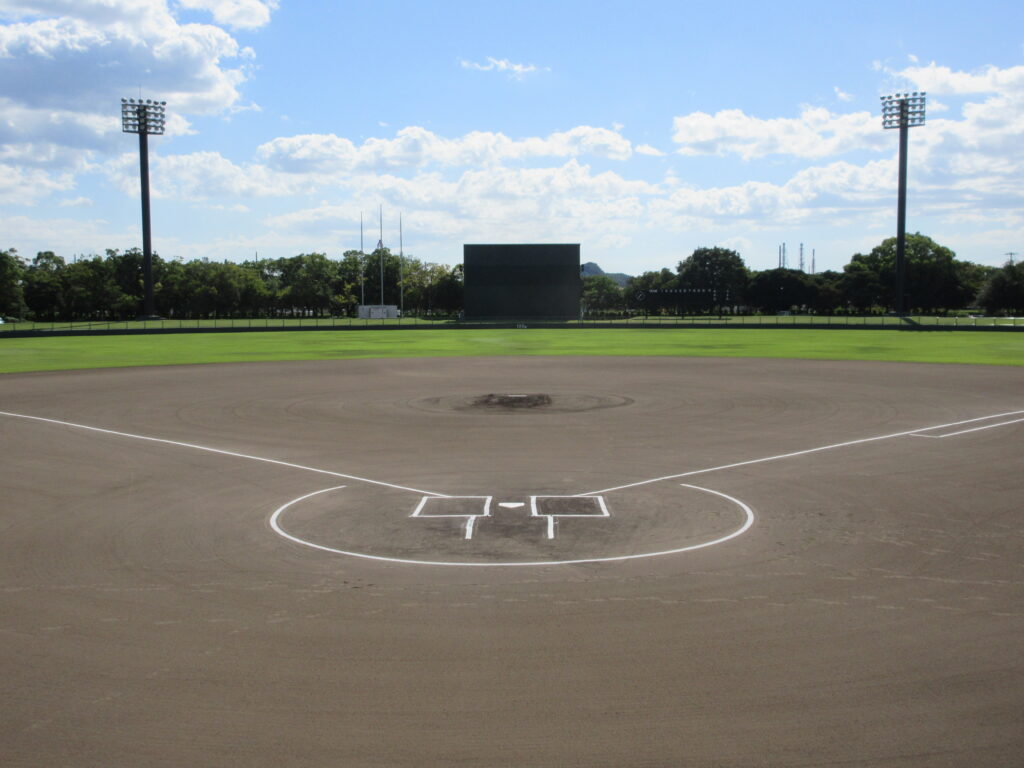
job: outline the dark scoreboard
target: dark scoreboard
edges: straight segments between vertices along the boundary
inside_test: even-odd
[[[575,318],[579,315],[582,286],[579,244],[522,244],[500,245],[464,244],[464,312],[467,319],[495,318]]]

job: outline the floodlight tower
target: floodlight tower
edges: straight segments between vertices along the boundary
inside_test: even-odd
[[[907,149],[909,128],[925,124],[925,92],[913,92],[911,93],[898,93],[881,97],[883,125],[884,129],[899,128],[899,169],[898,192],[895,310],[900,316],[905,313],[905,229],[906,205]]]
[[[143,265],[144,289],[144,307],[141,319],[150,319],[156,317],[153,292],[152,260],[148,158],[148,135],[163,135],[165,128],[165,112],[166,102],[162,101],[126,99],[122,98],[122,130],[126,133],[136,133],[139,137],[140,171],[144,264]]]

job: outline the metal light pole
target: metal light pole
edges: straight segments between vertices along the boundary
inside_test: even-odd
[[[141,198],[142,207],[144,302],[143,312],[139,319],[156,319],[153,290],[148,157],[148,135],[163,135],[165,127],[165,112],[166,102],[122,98],[122,130],[126,133],[136,133],[139,137]]]
[[[905,315],[905,234],[907,157],[908,133],[909,128],[925,124],[925,92],[914,92],[910,93],[898,93],[881,97],[882,107],[883,129],[899,128],[899,169],[898,192],[895,309],[898,315]]]

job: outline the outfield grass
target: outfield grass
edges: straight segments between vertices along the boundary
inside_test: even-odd
[[[867,331],[702,329],[688,330],[618,329],[469,329],[463,330],[292,332],[26,338],[0,339],[0,373],[113,367],[233,362],[365,358],[512,355],[576,355],[753,357],[1024,365],[1024,333],[960,332]]]

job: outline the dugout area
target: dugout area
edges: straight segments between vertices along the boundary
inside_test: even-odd
[[[467,319],[570,319],[579,317],[582,282],[580,274],[580,244],[464,244],[464,270],[465,278],[464,311]]]

